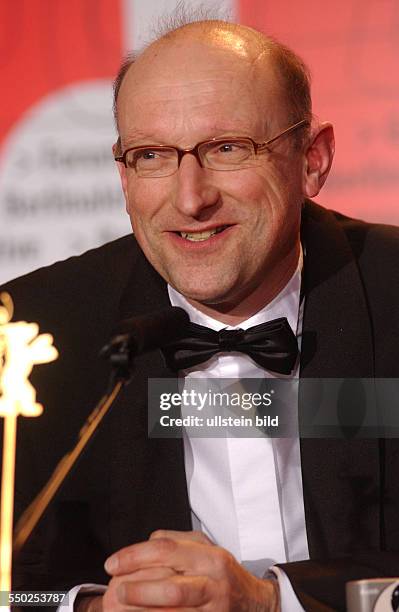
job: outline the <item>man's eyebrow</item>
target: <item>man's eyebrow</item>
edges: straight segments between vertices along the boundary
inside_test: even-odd
[[[137,129],[138,130],[131,131],[127,137],[122,139],[123,145],[125,149],[131,146],[135,146],[139,142],[148,143],[146,144],[156,143],[159,139],[152,134],[148,132],[144,132]]]
[[[171,145],[171,141],[161,138],[153,133],[147,131],[145,132],[135,128],[136,129],[130,131],[128,135],[122,140],[123,150],[125,150],[131,147],[145,145]],[[236,125],[224,124],[210,130],[208,138],[204,137],[202,141],[211,140],[214,138],[227,138],[237,136],[246,136],[253,137],[251,130],[245,129],[241,129]],[[265,123],[265,130],[270,127],[266,121]]]

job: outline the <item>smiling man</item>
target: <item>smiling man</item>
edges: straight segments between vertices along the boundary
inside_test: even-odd
[[[288,79],[279,73],[279,62],[291,62],[291,78],[306,81],[306,73],[297,58],[255,31],[222,23],[201,23],[182,28],[151,45],[126,72],[118,91],[117,112],[121,152],[119,167],[127,208],[135,235],[147,258],[162,277],[201,311],[219,314],[225,323],[237,323],[250,316],[275,297],[292,276],[298,263],[300,248],[299,230],[303,197],[316,195],[326,178],[333,156],[333,134],[330,124],[313,128],[309,139],[310,101],[306,95],[293,107],[286,93]],[[307,140],[307,155],[298,144]]]
[[[103,389],[106,368],[96,357],[118,319],[154,311],[171,303],[185,308],[193,322],[218,332],[227,327],[244,329],[281,319],[293,350],[290,363],[282,368],[266,367],[239,350],[221,348],[203,363],[177,368],[181,377],[260,378],[279,376],[317,378],[399,377],[395,332],[399,332],[399,320],[390,308],[397,298],[399,231],[348,219],[310,202],[324,184],[332,162],[334,145],[332,125],[312,120],[308,74],[301,60],[284,46],[251,29],[219,21],[201,21],[171,30],[123,65],[116,82],[115,105],[119,136],[114,151],[134,235],[14,281],[6,287],[14,297],[17,317],[37,320],[54,335],[62,358],[36,377],[40,398],[49,408],[38,423],[23,424],[16,504],[19,513],[46,480]],[[396,524],[399,505],[397,482],[399,452],[396,441],[332,439],[191,439],[186,431],[182,440],[147,439],[147,379],[172,376],[158,350],[138,359],[133,380],[94,442],[17,563],[14,588],[71,589],[70,600],[78,610],[196,610],[206,612],[245,612],[343,609],[345,579],[395,573],[399,538]],[[292,422],[298,422],[298,397],[289,405]]]

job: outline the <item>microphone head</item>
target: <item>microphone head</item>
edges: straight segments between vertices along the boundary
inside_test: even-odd
[[[129,345],[136,355],[163,347],[168,344],[184,336],[186,332],[189,321],[188,315],[182,308],[176,307],[169,307],[169,308],[147,314],[126,319],[118,323],[116,330],[118,336],[123,335],[128,336],[128,341]]]
[[[163,347],[172,342],[181,338],[185,335],[189,321],[188,315],[182,308],[174,307],[170,307],[165,309],[148,314],[125,319],[117,324],[115,332],[110,341],[101,351],[100,356],[107,358],[112,358],[112,356],[123,351],[127,353],[130,360],[137,355]]]

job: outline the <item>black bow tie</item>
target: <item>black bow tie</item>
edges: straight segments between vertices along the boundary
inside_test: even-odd
[[[223,329],[218,332],[197,324],[192,323],[188,324],[186,337],[166,346],[162,350],[168,367],[175,371],[189,368],[206,361],[219,352],[234,351],[245,353],[263,368],[282,374],[290,374],[294,367],[298,353],[297,340],[285,317],[277,319],[252,327],[247,330],[231,330]]]

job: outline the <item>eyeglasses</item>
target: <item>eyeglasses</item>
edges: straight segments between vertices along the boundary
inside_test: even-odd
[[[184,149],[165,145],[143,146],[129,148],[120,156],[115,156],[115,161],[123,163],[126,168],[134,170],[139,177],[150,178],[170,176],[177,171],[184,155],[193,154],[201,167],[219,171],[229,171],[238,170],[250,165],[250,163],[258,153],[264,151],[271,144],[283,136],[287,135],[308,124],[307,120],[303,119],[284,130],[266,142],[258,143],[248,137],[238,138],[217,138],[199,143],[192,148]]]

